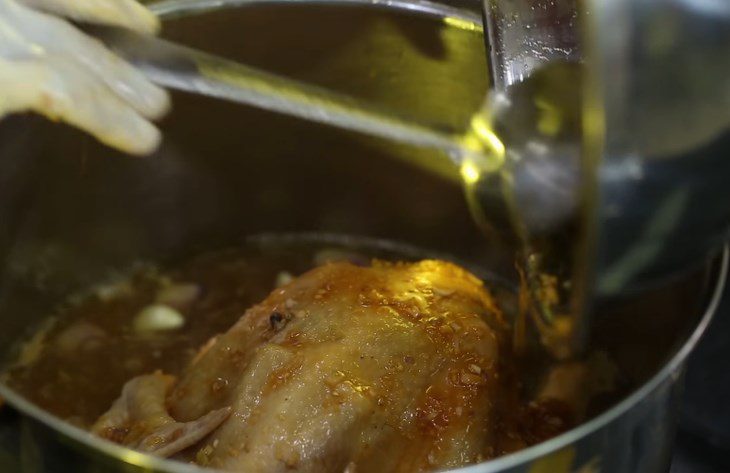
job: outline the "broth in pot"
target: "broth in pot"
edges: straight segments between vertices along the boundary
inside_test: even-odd
[[[303,471],[341,471],[347,468],[363,471],[417,471],[461,466],[482,461],[536,443],[566,430],[584,415],[591,396],[613,390],[612,366],[604,358],[553,366],[536,377],[536,369],[522,371],[511,349],[510,324],[502,306],[514,305],[514,295],[498,282],[485,282],[455,264],[436,259],[423,259],[423,252],[385,242],[317,236],[271,236],[252,239],[242,248],[204,254],[165,269],[145,264],[131,270],[127,276],[69,299],[41,331],[23,347],[18,363],[5,374],[7,384],[46,410],[102,437],[149,453],[234,471],[257,469],[269,471],[291,468]],[[528,390],[524,386],[528,373],[536,378]]]

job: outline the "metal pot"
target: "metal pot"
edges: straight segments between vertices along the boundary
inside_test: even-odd
[[[450,255],[480,267],[492,267],[495,261],[469,214],[458,179],[448,167],[425,169],[408,164],[429,151],[404,147],[220,101],[179,94],[174,96],[174,111],[163,123],[165,142],[156,156],[143,160],[121,156],[73,130],[26,115],[5,121],[0,131],[0,357],[11,360],[17,347],[64,297],[137,260],[170,261],[204,249],[231,245],[256,233],[311,231],[361,235],[396,240]],[[238,1],[236,8],[223,8],[221,1],[165,3],[165,37],[279,73],[352,94],[449,127],[465,126],[481,104],[487,87],[484,45],[476,13],[450,12],[445,20],[436,4],[410,12],[399,10],[397,1],[387,8]],[[465,472],[662,471],[668,464],[685,360],[715,310],[726,277],[727,254],[720,261],[666,287],[607,302],[599,311],[613,314],[597,318],[594,345],[610,352],[634,387],[622,400],[573,431],[521,452],[460,470]],[[160,460],[102,441],[42,411],[0,383],[0,394],[19,413],[12,428],[21,431],[16,451],[0,455],[0,469],[7,471],[201,471],[189,465]]]

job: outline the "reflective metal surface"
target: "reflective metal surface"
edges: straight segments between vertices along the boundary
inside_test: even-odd
[[[494,64],[492,70],[492,81],[496,88],[503,91],[512,85],[523,81],[537,70],[551,62],[577,62],[582,60],[580,30],[578,22],[578,6],[574,0],[557,1],[553,0],[522,1],[502,0],[484,0],[484,9],[487,26],[487,43],[489,56]]]
[[[458,165],[469,150],[462,148],[455,130],[443,130],[420,123],[414,117],[405,117],[396,111],[376,107],[352,97],[279,76],[239,63],[153,37],[121,29],[101,26],[87,27],[86,31],[102,41],[115,52],[141,70],[153,82],[168,89],[194,93],[248,105],[327,125],[354,131],[404,144],[437,149],[443,152]]]
[[[594,106],[603,111],[602,127],[603,159],[598,177],[595,223],[599,240],[596,257],[597,292],[610,294],[673,275],[682,269],[700,264],[720,248],[730,229],[730,190],[727,185],[730,174],[730,162],[726,155],[730,140],[730,6],[727,2],[694,2],[683,0],[594,0],[589,27],[594,39],[596,89]]]
[[[568,338],[580,349],[591,324],[589,315],[602,298],[663,283],[715,256],[730,234],[730,192],[726,183],[730,174],[730,161],[726,156],[730,141],[730,6],[727,2],[674,0],[509,1],[484,0],[495,83],[505,102],[493,120],[498,134],[505,137],[506,158],[498,173],[483,180],[502,192],[483,192],[486,219],[494,219],[503,233],[512,223],[512,237],[523,242],[528,252],[525,265],[533,286],[539,286],[540,275],[546,273],[564,282],[555,303],[535,305],[545,326],[553,326],[562,313],[575,328]],[[551,118],[573,120],[572,107],[555,107],[572,94],[581,114],[571,138],[560,140],[561,126],[539,128]],[[578,64],[579,74],[562,74],[562,86],[549,93],[531,84],[544,82],[560,64]],[[523,129],[527,122],[528,136],[510,136],[511,131]],[[560,100],[550,100],[553,92]]]

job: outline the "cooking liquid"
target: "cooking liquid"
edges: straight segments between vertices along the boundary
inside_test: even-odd
[[[18,362],[3,375],[4,381],[20,394],[47,411],[82,428],[88,428],[118,397],[125,382],[136,376],[160,370],[177,376],[212,336],[225,332],[253,305],[261,301],[277,286],[291,278],[328,261],[345,260],[366,266],[373,258],[395,261],[414,261],[430,256],[411,248],[381,241],[304,236],[256,237],[240,248],[204,254],[165,269],[150,265],[137,267],[128,277],[69,298],[33,339],[24,345]],[[570,426],[568,410],[561,403],[543,404],[523,402],[518,394],[521,383],[534,375],[539,364],[528,364],[525,369],[514,366],[508,353],[503,372],[514,396],[503,400],[498,454],[509,452],[556,435]],[[141,333],[135,329],[135,321],[141,312],[160,301],[161,294],[170,299],[184,319],[184,325],[175,329]],[[488,287],[507,308],[513,303],[513,294],[500,284],[487,281]]]
[[[587,150],[592,149],[583,132],[582,65],[568,62],[554,62],[535,71],[522,82],[514,84],[503,93],[490,95],[483,110],[473,118],[470,130],[461,138],[465,148],[472,151],[462,153],[460,171],[472,215],[493,244],[499,245],[513,256],[522,286],[524,312],[531,314],[541,341],[550,354],[560,359],[578,355],[586,349],[587,328],[583,301],[585,278],[581,264],[587,263],[583,246],[588,240],[580,206],[586,204],[592,176],[583,174],[593,169]]]
[[[151,265],[135,269],[128,279],[94,289],[88,294],[73,297],[59,309],[50,324],[25,346],[18,364],[5,373],[7,384],[48,412],[84,428],[90,426],[118,396],[124,383],[137,375],[159,370],[175,375],[180,373],[207,339],[227,330],[249,307],[263,299],[286,274],[297,275],[323,262],[326,255],[366,262],[375,257],[398,261],[418,259],[423,256],[401,248],[349,242],[345,245],[304,240],[255,240],[242,248],[202,255],[168,270]],[[464,132],[437,130],[319,89],[306,87],[200,54],[196,61],[201,76],[215,82],[214,88],[207,82],[193,84],[197,92],[243,102],[412,145],[432,148],[442,153],[422,154],[424,162],[415,164],[431,170],[430,160],[449,159],[463,184],[475,219],[492,233],[495,227],[514,226],[517,217],[511,204],[506,214],[494,215],[484,203],[484,195],[500,194],[507,200],[507,189],[494,189],[495,177],[509,173],[510,160],[518,159],[524,143],[535,137],[562,136],[572,123],[562,109],[573,105],[569,102],[544,101],[543,81],[525,89],[531,94],[515,102],[521,108],[511,114],[520,118],[505,128],[495,123],[499,104],[489,99]],[[200,290],[195,302],[179,309],[185,325],[175,330],[139,334],[134,328],[135,317],[156,301],[162,291],[179,286]],[[550,437],[568,426],[559,411],[542,410],[538,412],[517,408],[515,417],[506,420],[504,453]],[[526,281],[523,289],[528,313],[537,293],[548,299],[547,291],[534,291]],[[517,322],[517,333],[524,336],[525,314]],[[543,333],[553,329],[553,320],[538,327]],[[530,370],[521,369],[520,381],[530,378]],[[513,247],[519,249],[526,241],[525,234]],[[524,274],[538,274],[542,268],[532,268]],[[539,363],[532,366],[532,373],[545,366]]]
[[[476,112],[466,130],[447,129],[418,121],[359,99],[307,84],[165,41],[149,40],[135,34],[101,29],[94,33],[108,42],[112,48],[137,66],[152,80],[165,87],[237,102],[409,145],[439,151],[432,153],[420,153],[411,163],[424,169],[437,172],[452,168],[451,176],[463,182],[474,218],[492,238],[498,234],[506,251],[513,251],[530,297],[531,309],[545,345],[553,355],[563,359],[581,351],[585,332],[581,306],[566,288],[581,288],[583,281],[573,281],[572,253],[562,241],[556,246],[553,235],[535,235],[522,225],[525,215],[555,227],[575,211],[578,173],[578,148],[581,142],[581,66],[568,62],[552,61],[514,84],[498,84],[503,90],[489,93],[482,108]],[[513,191],[515,168],[538,168],[554,154],[565,155],[549,165],[566,168],[569,182],[542,182],[545,173],[531,178],[518,193],[538,195],[525,207]],[[470,12],[436,5],[414,7],[425,8],[447,26],[477,33],[483,30],[481,22]],[[528,158],[536,146],[545,157]],[[396,2],[391,7],[404,8]],[[565,192],[553,192],[556,187]]]

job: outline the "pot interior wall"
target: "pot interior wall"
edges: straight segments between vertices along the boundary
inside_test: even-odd
[[[145,159],[126,158],[65,126],[29,116],[8,119],[0,128],[0,257],[3,263],[0,291],[0,346],[7,347],[34,326],[62,297],[138,260],[170,261],[196,251],[236,244],[248,235],[264,232],[331,232],[393,239],[471,260],[484,258],[486,245],[469,216],[459,184],[448,178],[449,167],[436,174],[407,164],[408,160],[426,158],[442,164],[445,158],[433,152],[404,147],[222,101],[174,93],[172,113],[162,122],[165,141],[157,154]],[[379,11],[348,8],[275,7],[267,6],[218,12],[167,22],[165,37],[272,71],[369,99],[424,120],[454,128],[463,127],[487,90],[482,35],[425,19]]]

